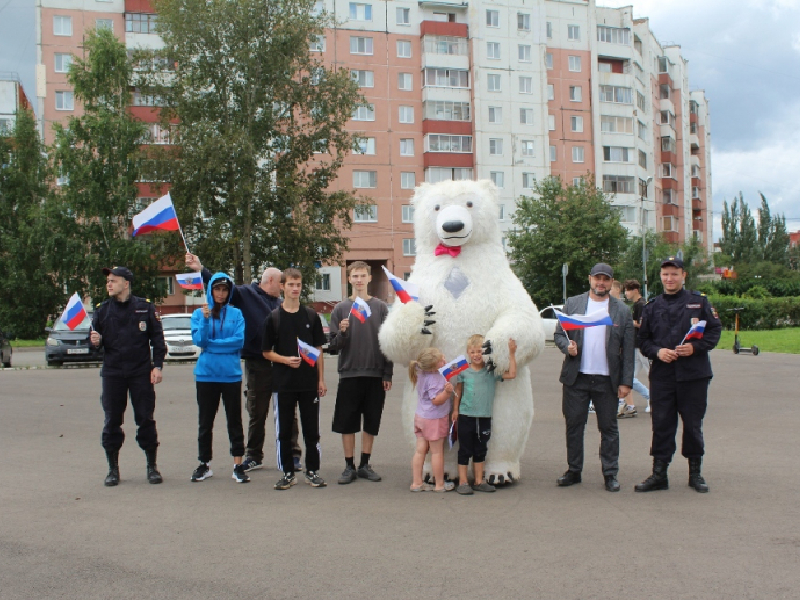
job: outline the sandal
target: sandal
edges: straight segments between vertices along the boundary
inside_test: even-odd
[[[419,486],[415,487],[414,486],[410,487],[410,491],[415,493],[417,492],[432,491],[434,488],[430,484],[424,483]]]
[[[455,489],[455,483],[451,481],[445,481],[443,488],[440,489],[434,488],[433,492],[442,493],[452,491]]]

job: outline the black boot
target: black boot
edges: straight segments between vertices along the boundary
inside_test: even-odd
[[[667,475],[668,463],[658,459],[653,459],[653,470],[652,475],[639,484],[635,485],[634,489],[637,492],[647,492],[661,490],[666,490],[669,488]]]
[[[156,447],[151,449],[145,450],[147,461],[147,479],[150,484],[158,484],[162,483],[163,479],[156,466],[156,457],[157,451]]]
[[[700,493],[708,493],[709,488],[701,474],[701,470],[702,458],[688,458],[689,466],[689,478],[688,485]]]
[[[106,450],[106,455],[109,466],[109,470],[104,482],[104,486],[115,486],[119,484],[120,478],[118,460],[119,454],[119,450]]]

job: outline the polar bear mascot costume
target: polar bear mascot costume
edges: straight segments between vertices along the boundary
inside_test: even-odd
[[[512,483],[520,478],[520,459],[526,444],[533,416],[533,405],[530,372],[526,365],[544,348],[544,332],[537,308],[510,267],[503,246],[498,221],[499,208],[496,188],[489,180],[471,181],[461,180],[421,185],[413,196],[416,261],[409,281],[419,286],[419,302],[395,303],[379,333],[381,349],[397,365],[407,366],[425,347],[437,347],[449,361],[466,352],[466,342],[470,335],[478,333],[490,342],[491,352],[484,358],[493,362],[499,374],[509,368],[508,340],[513,337],[517,344],[517,378],[497,384],[493,413],[493,422],[485,468],[486,478],[492,484]],[[403,427],[414,441],[413,421],[417,400],[412,384],[407,381],[403,399]],[[455,450],[446,452],[446,472],[457,473]],[[426,462],[425,474],[431,473]]]

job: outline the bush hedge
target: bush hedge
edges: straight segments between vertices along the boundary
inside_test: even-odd
[[[800,325],[800,297],[757,298],[745,298],[733,296],[709,295],[709,299],[718,312],[724,328],[731,330],[735,327],[735,313],[728,310],[735,308],[744,307],[745,309],[740,314],[740,328],[748,330],[765,330]]]

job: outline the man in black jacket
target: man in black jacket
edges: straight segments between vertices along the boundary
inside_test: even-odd
[[[281,304],[280,293],[281,271],[276,268],[270,267],[263,272],[260,283],[253,282],[246,285],[235,285],[231,295],[230,304],[242,311],[245,322],[245,340],[241,355],[245,362],[246,384],[246,406],[249,416],[248,435],[245,458],[242,463],[247,471],[261,469],[263,465],[265,434],[265,425],[273,390],[272,377],[272,364],[263,357],[262,348],[263,327],[267,316]],[[199,257],[187,252],[185,259],[187,266],[197,272],[201,272],[204,284],[208,284],[212,275],[211,271],[203,267]],[[295,414],[292,437],[292,449],[295,470],[301,470],[300,463],[301,449],[298,443],[298,422]]]
[[[129,392],[137,428],[136,440],[147,456],[147,478],[150,484],[161,484],[162,478],[156,467],[156,455],[158,444],[156,425],[154,420],[155,396],[154,385],[162,381],[161,371],[166,350],[160,319],[156,316],[154,306],[148,300],[131,295],[133,275],[126,267],[103,268],[107,278],[106,288],[109,296],[95,311],[92,321],[91,344],[104,348],[102,375],[102,403],[105,414],[102,442],[110,466],[104,485],[115,486],[119,483],[118,455],[125,438],[122,426]]]
[[[702,424],[707,406],[707,394],[712,374],[708,353],[717,345],[721,332],[721,323],[715,310],[704,295],[683,289],[686,274],[682,259],[671,257],[662,262],[660,275],[664,292],[646,304],[643,311],[639,339],[641,353],[653,361],[650,373],[652,432],[651,454],[653,458],[653,474],[634,488],[636,492],[645,492],[668,489],[667,469],[677,448],[675,439],[679,414],[683,422],[682,454],[689,462],[689,486],[702,493],[708,491],[708,487],[700,472],[704,446]],[[691,327],[705,324],[704,331],[688,336]]]

